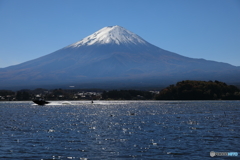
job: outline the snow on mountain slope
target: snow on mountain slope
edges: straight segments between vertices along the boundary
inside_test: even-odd
[[[228,64],[200,59],[196,59],[185,57],[175,53],[164,50],[147,42],[139,36],[119,26],[113,26],[109,27],[105,27],[85,38],[75,43],[49,54],[27,62],[6,68],[0,69],[0,88],[18,86],[27,86],[32,85],[38,87],[42,85],[83,84],[88,82],[91,88],[92,84],[101,82],[102,84],[109,85],[108,81],[119,83],[120,86],[124,80],[127,84],[130,80],[133,85],[141,84],[150,85],[162,83],[174,83],[185,79],[206,80],[218,80],[228,82],[239,82],[240,76],[240,68],[235,67]]]
[[[79,47],[85,45],[90,46],[88,45],[93,45],[112,44],[112,43],[120,45],[121,44],[133,44],[137,45],[140,44],[145,45],[150,44],[137,35],[129,31],[122,27],[115,25],[117,26],[113,26],[105,27],[96,32],[89,36],[67,47]]]

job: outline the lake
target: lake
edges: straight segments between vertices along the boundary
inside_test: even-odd
[[[0,102],[0,159],[25,160],[76,159],[86,160],[95,159],[212,159],[216,158],[233,159],[239,159],[240,155],[237,157],[210,157],[210,151],[221,152],[240,152],[240,101],[95,101],[92,105],[90,101],[71,101],[72,105],[61,105],[61,102],[54,102],[48,105],[42,106],[35,105],[31,102]]]

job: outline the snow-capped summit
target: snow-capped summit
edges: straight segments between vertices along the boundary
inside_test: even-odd
[[[223,81],[229,83],[239,83],[240,75],[240,68],[228,64],[200,59],[196,59],[185,57],[175,53],[164,50],[147,42],[137,35],[119,26],[113,26],[109,27],[105,27],[78,42],[46,55],[24,63],[0,69],[0,89],[11,88],[27,88],[31,87],[38,88],[46,88],[43,86],[53,87],[70,86],[72,85],[85,88],[99,88],[112,87],[116,90],[116,87],[142,87],[157,86],[165,84],[172,84],[186,79],[205,80],[214,80]]]
[[[87,45],[88,46],[93,45],[112,44],[118,44],[116,45],[125,44],[130,44],[139,45],[137,44],[145,45],[149,43],[147,42],[139,36],[120,26],[116,25],[117,26],[111,26],[105,27],[101,29],[87,37],[67,47],[78,47]]]

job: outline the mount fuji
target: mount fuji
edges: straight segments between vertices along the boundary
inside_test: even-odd
[[[196,59],[185,57],[175,53],[167,51],[151,44],[146,41],[139,36],[119,26],[111,26],[103,28],[89,36],[77,42],[47,55],[21,64],[0,69],[0,88],[24,88],[43,87],[68,86],[73,85],[84,88],[130,87],[132,86],[141,87],[163,85],[167,85],[182,80],[190,79],[191,80],[217,80],[229,83],[238,83],[240,80],[240,67],[233,66],[229,64],[201,59]]]

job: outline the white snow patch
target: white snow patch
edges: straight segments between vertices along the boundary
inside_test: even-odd
[[[146,45],[149,43],[137,35],[131,32],[120,26],[116,26],[118,25],[114,26],[105,27],[96,32],[89,36],[83,39],[82,40],[68,46],[66,47],[70,47],[73,48],[82,46],[87,45],[87,46],[97,44],[107,44],[111,43],[120,45],[121,44],[136,44],[134,45],[141,44]]]

